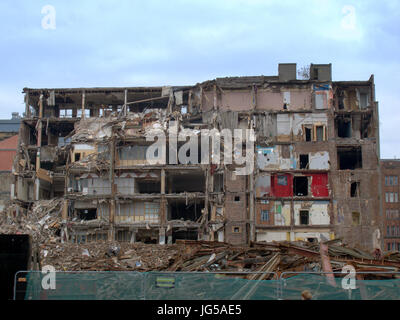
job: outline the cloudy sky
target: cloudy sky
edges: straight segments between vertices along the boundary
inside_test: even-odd
[[[333,63],[333,80],[368,80],[371,74],[375,74],[376,94],[380,107],[381,156],[385,158],[400,157],[400,141],[398,137],[400,124],[400,71],[400,1],[352,0],[344,1],[314,0],[293,1],[245,0],[138,1],[74,0],[65,1],[47,0],[2,0],[0,4],[0,118],[10,118],[12,111],[24,112],[22,88],[160,85],[181,85],[192,84],[217,77],[247,75],[276,75],[278,62],[296,62],[299,67],[314,63]],[[45,5],[51,5],[55,10],[55,27],[51,16]]]

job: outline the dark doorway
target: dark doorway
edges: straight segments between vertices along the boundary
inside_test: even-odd
[[[301,211],[300,212],[300,224],[303,225],[309,225],[309,211],[303,210]]]
[[[309,155],[307,154],[303,155],[300,155],[300,169],[309,169]]]
[[[310,128],[305,128],[305,135],[306,141],[312,141],[312,129]]]
[[[338,159],[338,164],[339,170],[352,170],[360,168],[362,168],[362,158],[361,147],[340,147],[337,149]]]
[[[338,137],[343,138],[350,138],[352,133],[351,132],[351,121],[350,119],[342,118],[337,118],[336,121],[337,131]]]
[[[351,197],[358,197],[360,192],[360,182],[355,182],[351,183]]]
[[[306,177],[294,177],[293,183],[294,193],[295,196],[307,196],[308,194],[308,178]]]

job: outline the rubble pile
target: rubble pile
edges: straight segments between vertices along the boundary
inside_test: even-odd
[[[21,214],[16,215],[12,209],[13,204],[0,214],[0,234],[27,234],[31,235],[33,242],[38,244],[48,242],[52,242],[54,243],[58,241],[60,236],[61,223],[62,219],[61,215],[63,199],[59,198],[55,198],[51,200],[43,200],[37,201],[33,204],[32,209],[27,212],[27,214]]]
[[[383,254],[378,250],[372,253],[366,252],[356,248],[351,248],[342,243],[340,239],[316,243],[300,241],[292,242],[253,243],[249,246],[237,246],[220,242],[185,240],[177,240],[175,244],[162,245],[154,244],[121,242],[117,243],[102,241],[83,243],[76,243],[64,242],[64,236],[69,226],[62,222],[63,198],[49,200],[43,200],[35,202],[26,214],[22,213],[16,214],[11,204],[0,216],[0,234],[29,234],[32,238],[32,245],[39,249],[40,265],[51,265],[60,271],[127,271],[212,272],[258,272],[258,274],[247,274],[248,279],[265,279],[269,278],[268,272],[276,272],[279,276],[282,272],[327,271],[327,267],[334,272],[340,272],[345,265],[352,265],[357,272],[382,272],[381,277],[392,277],[393,275],[384,272],[400,272],[400,252],[390,252]]]
[[[131,244],[125,243],[112,244],[108,242],[96,242],[92,243],[79,244],[67,243],[54,243],[41,244],[40,249],[41,265],[53,265],[57,271],[62,271],[154,271],[167,269],[171,262],[178,253],[179,246],[175,245],[161,245],[138,243]]]
[[[167,245],[162,245],[138,243],[124,243],[112,244],[108,242],[101,242],[81,244],[63,243],[50,243],[41,245],[40,250],[42,265],[47,264],[53,265],[57,270],[74,271],[139,271],[143,272],[152,271],[185,272],[257,272],[260,274],[247,274],[248,279],[267,279],[273,277],[268,275],[268,272],[274,272],[278,274],[290,271],[295,272],[310,271],[319,272],[323,271],[319,244],[313,244],[306,242],[290,242],[254,243],[249,247],[240,247],[218,242],[183,240],[177,240],[177,244]],[[371,271],[380,272],[397,272],[400,268],[400,253],[389,253],[379,258],[357,249],[347,247],[335,240],[327,242],[330,262],[333,272],[341,272],[344,265],[353,265],[357,271],[367,272]],[[389,274],[378,274],[382,277],[393,277]]]
[[[186,241],[178,241],[183,247],[174,263],[166,270],[171,271],[226,271],[233,272],[237,271],[250,272],[275,272],[279,274],[283,272],[313,271],[318,272],[323,271],[320,245],[302,241],[292,242],[253,243],[251,247],[237,247],[226,244],[213,242]],[[400,254],[394,252],[379,256],[354,248],[350,248],[341,243],[340,239],[324,242],[328,247],[329,262],[333,272],[341,272],[344,265],[353,265],[357,271],[367,272],[371,271],[378,272],[398,272],[400,268]],[[250,278],[255,279],[256,275],[249,275]]]

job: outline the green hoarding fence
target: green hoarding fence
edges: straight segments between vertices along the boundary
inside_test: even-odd
[[[400,300],[400,273],[386,272],[378,272],[375,274],[380,274],[397,275],[398,279],[376,280],[356,280],[351,284],[349,279],[336,277],[329,281],[325,272],[309,272],[305,273],[283,272],[280,278],[280,298],[284,300],[301,300],[301,293],[306,290],[312,295],[312,300]],[[358,272],[357,275],[370,275],[374,272],[363,273],[365,272]],[[344,277],[347,274],[339,273],[333,273]]]
[[[348,289],[349,280],[342,277],[346,275],[341,273],[330,282],[324,272],[283,272],[279,279],[275,273],[269,273],[267,278],[276,280],[249,280],[245,278],[249,275],[258,273],[234,272],[150,272],[146,273],[134,272],[103,272],[99,271],[81,272],[55,272],[55,289],[48,287],[53,283],[49,279],[50,274],[46,274],[39,271],[21,271],[16,274],[14,288],[14,299],[39,300],[299,300],[303,291],[308,290],[314,300],[400,300],[400,273],[387,273],[395,279],[381,280],[355,280],[353,287]]]
[[[17,272],[15,280],[14,298],[30,300],[232,300],[278,300],[279,280],[251,280],[243,279],[249,274],[257,274],[256,272],[250,273],[231,273],[197,272],[188,273],[180,272],[151,272],[147,273],[131,272],[55,272],[55,290],[50,287],[51,282],[49,278],[50,274],[45,274],[39,271]],[[276,273],[267,273],[268,278],[278,279]]]

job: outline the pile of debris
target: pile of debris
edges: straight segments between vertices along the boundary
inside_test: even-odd
[[[183,247],[178,257],[167,270],[172,271],[226,271],[233,272],[237,271],[250,272],[275,272],[279,275],[283,272],[294,272],[309,271],[320,272],[325,271],[322,264],[323,258],[320,244],[300,241],[292,242],[253,243],[251,247],[237,247],[214,242],[185,241],[179,242]],[[355,248],[350,248],[341,243],[340,239],[324,242],[328,249],[328,262],[333,272],[340,272],[345,265],[352,265],[357,272],[400,272],[400,253],[392,253],[377,256]]]
[[[53,243],[43,244],[40,249],[42,265],[46,264],[53,265],[57,270],[78,271],[88,270],[109,271],[138,271],[145,272],[149,271],[206,272],[254,272],[246,277],[250,279],[270,279],[268,272],[275,272],[279,275],[283,272],[301,272],[308,271],[323,272],[322,259],[319,245],[301,241],[293,242],[254,243],[249,247],[240,247],[218,242],[183,240],[177,240],[177,244],[167,245],[161,245],[138,243],[125,243],[111,244],[107,242],[100,242],[80,244],[62,243],[55,244]],[[400,253],[390,253],[378,258],[366,252],[340,244],[340,240],[327,241],[330,264],[333,272],[340,272],[345,265],[353,265],[357,272],[398,272],[400,268]],[[380,277],[392,277],[392,275],[381,273]]]
[[[68,233],[68,226],[62,220],[63,198],[49,200],[36,201],[26,214],[13,210],[12,203],[0,216],[0,234],[31,234],[33,246],[39,249],[41,266],[51,265],[60,271],[143,271],[171,271],[194,272],[198,271],[209,272],[259,272],[246,276],[251,279],[268,279],[268,272],[274,272],[279,275],[283,272],[326,271],[340,272],[345,265],[352,265],[357,272],[382,272],[381,277],[393,277],[388,272],[400,272],[400,252],[392,252],[383,254],[379,251],[371,253],[347,246],[338,239],[319,243],[301,242],[303,241],[291,242],[254,243],[249,246],[236,246],[220,242],[185,240],[177,240],[175,244],[163,245],[124,242],[120,243],[103,242],[71,243],[65,241]]]
[[[28,234],[32,236],[33,243],[38,244],[49,242],[55,243],[59,240],[61,232],[62,218],[61,212],[62,212],[63,198],[55,198],[51,200],[44,200],[36,201],[27,213],[21,213],[17,214],[13,209],[13,205],[11,205],[4,210],[0,215],[0,234]]]
[[[41,265],[53,265],[57,271],[155,271],[167,269],[170,264],[178,254],[179,246],[175,245],[159,245],[139,243],[132,244],[128,243],[93,242],[82,244],[67,243],[61,244],[47,243],[40,246]]]

